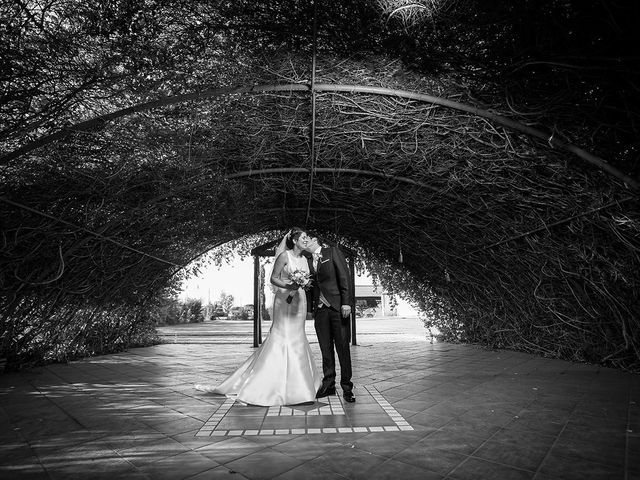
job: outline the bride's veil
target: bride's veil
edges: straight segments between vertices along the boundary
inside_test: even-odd
[[[265,280],[269,284],[272,291],[274,292],[278,289],[271,282],[271,278],[275,265],[275,261],[281,253],[287,249],[286,243],[291,233],[290,229],[284,236],[278,246],[276,247],[275,252],[273,259],[273,264]]]

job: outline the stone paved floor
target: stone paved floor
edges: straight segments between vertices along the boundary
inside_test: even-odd
[[[489,351],[471,346],[427,343],[415,319],[380,320],[359,318],[359,345],[352,348],[356,404],[346,404],[338,396],[310,405],[279,409],[246,406],[193,389],[194,383],[218,383],[253,350],[249,343],[239,343],[237,338],[250,338],[247,325],[224,323],[183,327],[172,330],[176,342],[12,374],[0,374],[0,478],[50,479],[356,479],[536,479],[640,479],[640,376],[617,371],[507,351]],[[181,331],[226,331],[208,343],[200,335],[197,343],[179,343]],[[308,327],[312,348],[319,359],[317,344]]]

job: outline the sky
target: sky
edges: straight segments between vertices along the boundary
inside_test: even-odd
[[[212,303],[219,300],[222,292],[233,295],[236,305],[244,305],[253,303],[253,257],[242,259],[236,256],[230,264],[224,264],[219,267],[212,263],[202,268],[200,274],[183,282],[180,298],[193,298],[200,299],[206,304],[210,299]]]

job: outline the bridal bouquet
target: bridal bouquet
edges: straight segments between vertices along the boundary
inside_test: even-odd
[[[291,273],[289,279],[294,283],[300,288],[307,290],[311,286],[312,280],[309,273],[303,270],[296,270]],[[286,302],[290,304],[296,291],[291,290],[286,300]]]

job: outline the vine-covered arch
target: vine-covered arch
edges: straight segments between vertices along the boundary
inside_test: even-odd
[[[154,315],[179,285],[180,277],[195,272],[201,254],[217,246],[218,258],[234,246],[247,253],[248,246],[273,239],[293,225],[307,226],[356,251],[385,286],[412,301],[443,338],[631,369],[638,368],[640,353],[640,234],[637,169],[637,69],[591,53],[597,49],[619,57],[625,44],[592,17],[587,3],[546,0],[539,2],[461,2],[451,10],[434,8],[433,24],[397,25],[366,2],[336,2],[324,12],[287,0],[256,6],[255,2],[170,4],[159,3],[152,12],[135,8],[96,19],[75,7],[76,0],[64,0],[47,6],[71,31],[59,31],[49,23],[35,24],[28,6],[15,6],[3,48],[12,70],[5,84],[6,102],[0,103],[0,213],[1,217],[0,298],[2,353],[15,366],[122,348],[151,332]],[[543,28],[556,41],[542,48],[531,40]],[[318,19],[317,43],[308,27]],[[580,41],[564,36],[570,28]],[[511,22],[492,22],[497,14]]]
[[[0,162],[11,161],[35,149],[43,147],[52,142],[61,140],[73,133],[79,133],[98,128],[107,122],[132,114],[160,107],[191,101],[197,101],[226,95],[253,94],[259,93],[307,91],[311,93],[318,92],[340,92],[382,95],[419,101],[441,106],[483,117],[497,124],[539,139],[548,143],[550,147],[556,147],[564,149],[621,180],[635,191],[640,188],[639,183],[602,159],[576,146],[555,137],[553,132],[548,133],[513,119],[467,104],[422,93],[379,87],[358,85],[303,84],[297,83],[285,85],[256,85],[245,87],[223,88],[211,89],[164,98],[136,105],[87,120],[33,141],[1,157]]]

